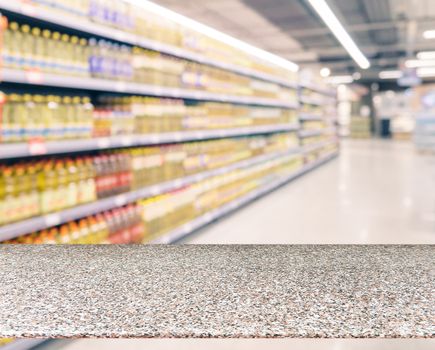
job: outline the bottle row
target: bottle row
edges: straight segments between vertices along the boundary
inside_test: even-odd
[[[70,157],[55,157],[38,160],[12,162],[0,165],[0,225],[9,223],[35,216],[54,212],[81,204],[163,182],[217,168],[261,155],[285,151],[298,145],[298,137],[294,134],[278,134],[270,136],[262,136],[195,142],[98,152],[93,155]]]
[[[331,129],[331,133],[323,133],[319,135],[317,135],[306,137],[302,139],[301,140],[301,144],[302,146],[306,146],[318,144],[325,142],[332,139],[332,137],[335,137],[335,131],[334,133]]]
[[[101,95],[94,105],[88,96],[37,95],[10,93],[0,95],[0,143],[23,142],[35,139],[49,140],[80,139],[88,138],[181,131],[205,130],[295,123],[297,119],[296,111],[287,109],[260,107],[255,107],[222,103],[205,102],[187,103],[183,100],[135,96],[119,97],[112,95]]]
[[[330,104],[334,104],[336,99],[332,96],[326,95],[323,93],[306,88],[302,88],[300,92],[301,93],[301,97],[310,100],[316,101],[321,105]]]
[[[298,155],[281,158],[247,168],[235,170],[226,174],[213,177],[183,188],[151,198],[141,200],[136,203],[88,217],[59,226],[22,236],[3,243],[72,243],[79,244],[102,243],[139,243],[148,241],[200,216],[236,199],[258,188],[292,173],[302,166],[302,158]]]
[[[89,19],[94,22],[116,28],[161,43],[173,45],[218,61],[252,69],[256,71],[271,74],[282,78],[296,80],[295,73],[245,53],[238,49],[193,30],[181,26],[152,10],[152,8],[148,9],[144,6],[140,8],[124,1],[116,0],[82,0],[78,1],[60,0],[30,0],[29,2],[46,8],[55,9],[61,16],[71,15]]]
[[[303,114],[304,113],[321,116],[321,117],[325,116],[325,108],[322,106],[313,104],[303,103],[302,105],[301,103],[300,110]]]
[[[304,121],[301,125],[301,130],[320,130],[325,128],[329,126],[329,124],[327,121],[323,120],[312,120],[308,121]]]
[[[16,69],[36,70],[51,73],[116,80],[176,88],[203,90],[215,93],[272,98],[290,101],[296,101],[296,91],[279,85],[248,77],[217,68],[193,62],[137,47],[122,45],[105,40],[92,38],[88,39],[30,26],[26,24],[21,25],[16,22],[10,22],[4,32],[2,54],[4,67]]]
[[[337,153],[338,151],[338,144],[333,142],[332,142],[328,144],[327,144],[320,148],[318,148],[308,152],[304,155],[304,159],[306,163],[311,163],[323,158],[330,154]]]

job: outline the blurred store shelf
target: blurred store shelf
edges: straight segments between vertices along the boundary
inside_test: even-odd
[[[334,97],[335,99],[336,94],[335,90],[331,89],[328,89],[322,86],[318,86],[318,85],[312,82],[306,81],[300,81],[299,84],[300,87],[303,88],[307,89],[326,95],[330,97]]]
[[[299,116],[299,120],[304,121],[314,121],[323,120],[324,118],[324,116],[316,114],[304,113],[300,113]]]
[[[300,130],[299,132],[299,136],[302,138],[310,137],[325,134],[332,133],[336,131],[336,128],[332,127],[328,127],[330,128],[307,130]]]
[[[112,80],[93,78],[86,78],[44,73],[37,71],[30,71],[10,69],[2,69],[1,74],[3,83],[4,82],[70,88],[79,89],[143,95],[186,99],[236,103],[241,104],[268,106],[296,109],[298,105],[297,101],[291,102],[276,99],[245,96],[239,96],[184,89],[163,87],[159,86]]]
[[[261,126],[230,129],[223,129],[196,131],[186,131],[137,135],[130,135],[87,139],[58,141],[47,141],[23,143],[0,144],[0,159],[5,159],[23,157],[29,157],[39,155],[47,155],[86,151],[128,147],[154,145],[192,141],[227,138],[230,137],[265,134],[298,130],[298,124],[283,124],[279,125]]]
[[[276,77],[272,75],[260,72],[250,69],[218,61],[177,47],[147,39],[140,36],[103,25],[92,22],[86,19],[63,15],[61,16],[54,11],[36,6],[28,2],[0,0],[0,9],[29,17],[52,24],[106,38],[156,51],[180,58],[222,69],[247,76],[278,84],[287,87],[297,89],[297,83]]]
[[[62,224],[82,217],[91,215],[125,205],[144,198],[155,196],[198,182],[211,177],[224,174],[233,170],[239,169],[262,163],[270,160],[294,154],[300,153],[300,148],[295,148],[288,151],[259,156],[216,169],[173,180],[146,187],[133,191],[102,199],[89,203],[57,212],[20,221],[15,223],[5,225],[0,227],[0,241],[6,240],[39,230]]]
[[[246,195],[223,206],[205,214],[183,225],[160,237],[149,242],[152,244],[167,244],[175,242],[214,221],[219,219],[232,212],[240,208],[254,200],[269,193],[290,181],[312,170],[337,156],[337,153],[334,152],[312,163],[306,165],[292,174],[281,179],[276,180],[268,184],[253,191]]]
[[[332,145],[337,145],[338,141],[338,139],[337,138],[333,138],[333,139],[317,143],[311,144],[304,146],[302,151],[303,153],[307,153],[315,151],[322,149],[327,146]]]

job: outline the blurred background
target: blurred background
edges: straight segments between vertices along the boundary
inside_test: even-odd
[[[0,243],[65,244],[279,243],[284,244],[434,244],[435,240],[435,2],[427,0],[158,0],[154,2],[128,0],[0,0],[1,25],[0,124]],[[59,341],[0,339],[0,350],[53,349],[261,349],[427,349],[435,347],[434,341],[406,340],[91,340]]]

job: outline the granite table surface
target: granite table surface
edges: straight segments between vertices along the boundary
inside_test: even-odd
[[[0,249],[0,337],[249,337],[400,338],[433,338],[435,334],[435,276],[435,246],[421,245],[412,246],[388,245],[179,245],[96,245],[92,246],[48,245],[2,245]]]

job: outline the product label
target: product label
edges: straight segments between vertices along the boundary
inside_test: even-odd
[[[30,69],[25,72],[28,83],[33,84],[41,84],[44,82],[43,75],[40,70],[36,69]]]
[[[47,147],[43,139],[41,138],[36,138],[29,140],[28,146],[28,150],[30,155],[43,155],[47,153]]]

